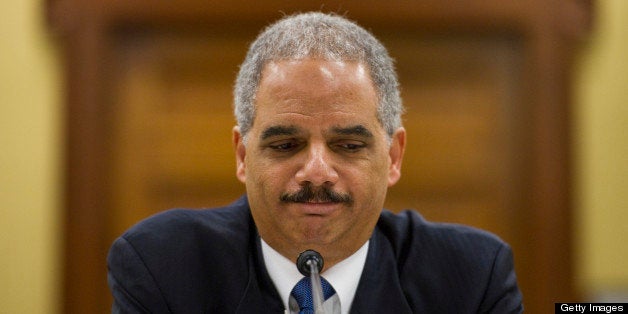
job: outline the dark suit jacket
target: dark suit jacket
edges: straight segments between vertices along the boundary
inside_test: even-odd
[[[259,238],[245,196],[231,205],[223,208],[208,210],[171,210],[149,218],[136,225],[115,241],[108,255],[108,281],[114,297],[113,312],[132,313],[284,313],[283,304],[264,266]],[[522,298],[516,282],[511,251],[505,243],[489,233],[458,225],[429,223],[413,211],[406,211],[396,215],[384,210],[372,235],[366,262],[351,309],[351,313],[522,313]]]

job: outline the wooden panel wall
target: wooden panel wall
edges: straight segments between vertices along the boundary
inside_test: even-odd
[[[548,3],[539,0],[522,3],[518,1],[481,1],[462,6],[456,1],[400,2],[395,6],[379,1],[349,1],[323,5],[323,9],[342,12],[374,32],[389,49],[397,64],[406,111],[404,122],[410,136],[401,182],[390,190],[386,206],[394,210],[413,207],[432,220],[465,223],[493,231],[511,243],[528,313],[550,312],[554,302],[576,299],[571,280],[568,125],[568,77],[572,44],[585,32],[590,9],[586,1],[557,1]],[[80,1],[49,1],[50,24],[64,34],[68,69],[68,125],[65,308],[66,313],[108,312],[111,300],[106,285],[105,255],[112,240],[138,220],[170,207],[209,207],[228,203],[245,190],[235,178],[235,165],[231,144],[231,88],[239,65],[250,42],[263,26],[285,13],[322,8],[320,4],[305,5],[271,0],[265,6],[251,7],[244,0],[214,4],[203,1],[162,2],[114,1],[99,0],[87,5]]]

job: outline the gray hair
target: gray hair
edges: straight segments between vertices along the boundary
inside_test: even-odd
[[[395,130],[401,126],[401,116],[403,109],[398,87],[398,82],[392,58],[388,54],[386,48],[370,33],[356,24],[340,16],[315,12],[288,16],[271,25],[264,30],[251,45],[237,77],[234,90],[234,112],[241,133],[244,138],[252,127],[255,115],[254,101],[265,65],[272,61],[289,60],[299,60],[307,58],[318,58],[331,61],[356,61],[367,65],[378,95],[378,119],[384,128],[390,141]]]

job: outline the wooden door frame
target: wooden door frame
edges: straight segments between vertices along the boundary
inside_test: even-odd
[[[373,0],[344,2],[331,5],[303,5],[293,1],[272,0],[259,7],[252,6],[244,0],[226,1],[219,4],[193,0],[148,2],[103,0],[86,1],[74,0],[47,0],[47,14],[50,27],[61,35],[65,55],[66,103],[66,173],[65,180],[63,313],[90,313],[97,309],[109,308],[109,300],[102,296],[107,293],[105,256],[110,244],[106,242],[108,200],[105,196],[108,188],[107,153],[109,114],[106,103],[107,91],[106,71],[117,29],[125,27],[163,27],[187,25],[217,27],[237,22],[262,26],[278,18],[281,12],[316,10],[347,12],[350,18],[373,26],[382,25],[389,29],[410,27],[438,32],[481,34],[511,32],[523,38],[525,63],[524,77],[525,103],[529,105],[530,132],[524,140],[529,152],[525,161],[527,175],[521,198],[530,210],[525,218],[528,233],[534,236],[527,245],[539,252],[530,262],[536,271],[534,295],[525,295],[526,300],[543,300],[549,296],[554,302],[578,299],[573,286],[571,179],[570,125],[571,63],[579,38],[587,34],[591,24],[592,8],[591,1],[581,0],[532,1],[498,0],[468,2],[463,6],[456,0],[402,1],[393,3]]]

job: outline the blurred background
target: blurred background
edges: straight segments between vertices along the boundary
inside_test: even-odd
[[[169,28],[170,19],[188,19],[188,13],[134,16],[141,6],[117,9],[114,22],[90,24],[84,20],[103,15],[51,5],[73,1],[20,0],[0,3],[0,313],[72,313],[70,302],[95,307],[98,313],[110,302],[105,285],[104,251],[115,237],[139,219],[172,206],[210,206],[227,202],[243,191],[233,176],[233,159],[230,152],[230,90],[237,66],[260,27],[280,16],[278,9],[238,26],[224,21],[182,23],[177,20],[175,29]],[[574,36],[555,60],[568,59],[556,73],[567,77],[557,82],[549,78],[541,84],[558,84],[557,101],[566,104],[567,110],[543,111],[543,88],[531,86],[543,67],[543,49],[555,49],[551,40],[547,47],[528,42],[526,35],[538,32],[522,22],[534,18],[509,15],[508,7],[491,11],[488,23],[473,15],[447,15],[444,20],[457,20],[452,27],[443,26],[438,8],[426,15],[428,29],[416,34],[405,31],[412,17],[370,17],[368,13],[346,14],[372,30],[397,58],[404,100],[409,109],[405,123],[417,146],[410,148],[404,165],[410,173],[392,193],[388,208],[418,207],[429,219],[462,222],[491,230],[513,244],[519,274],[526,290],[535,287],[533,273],[546,264],[554,266],[537,271],[564,274],[570,278],[557,277],[570,293],[560,294],[581,301],[628,301],[628,173],[628,2],[621,0],[596,1],[587,11],[591,22],[584,31],[564,31]],[[544,182],[544,165],[551,169],[554,161],[568,168]],[[540,310],[544,299],[531,292],[530,297]],[[556,136],[557,142],[539,143],[547,133]],[[207,100],[224,105],[218,109],[206,109]],[[76,25],[97,25],[92,29],[76,31]],[[529,100],[541,109],[523,109]],[[562,195],[534,197],[553,190]],[[100,278],[83,286],[81,278]],[[82,82],[100,82],[99,90]],[[468,25],[479,27],[471,31],[458,31]],[[80,34],[91,34],[90,39],[76,40]],[[560,158],[551,161],[555,145]],[[545,126],[558,121],[558,130]],[[507,26],[504,31],[494,31],[501,24]],[[95,291],[84,295],[76,290]]]

